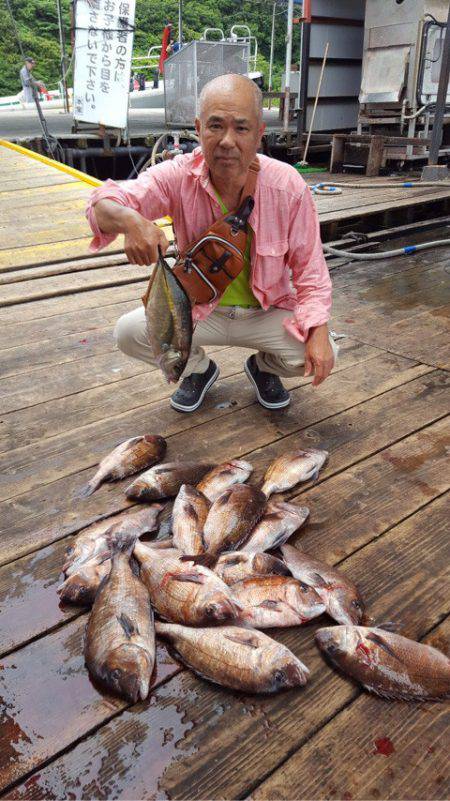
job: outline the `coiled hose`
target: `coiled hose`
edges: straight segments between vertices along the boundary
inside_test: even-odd
[[[380,260],[401,255],[409,255],[416,252],[439,246],[450,246],[450,239],[442,239],[415,245],[411,245],[396,249],[382,252],[372,253],[359,253],[339,249],[323,243],[323,252],[338,256],[349,258],[353,260],[368,261]]]
[[[344,182],[338,183],[324,182],[309,186],[313,194],[341,194],[343,189],[370,189],[389,188],[393,189],[400,188],[410,188],[443,187],[450,187],[450,181],[405,181],[397,183],[388,182],[372,184],[348,183]]]

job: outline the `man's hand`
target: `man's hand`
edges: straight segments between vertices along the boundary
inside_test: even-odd
[[[97,202],[94,208],[96,219],[100,230],[105,233],[124,234],[124,249],[128,259],[131,263],[143,266],[151,265],[158,260],[158,245],[164,255],[168,249],[169,243],[163,231],[136,211],[113,201],[109,199],[102,199]]]
[[[128,259],[131,263],[144,266],[155,263],[158,259],[158,245],[164,255],[166,253],[169,243],[162,229],[138,214],[131,219],[124,234],[124,249]]]
[[[334,360],[333,351],[330,344],[327,324],[324,324],[311,330],[305,346],[305,365],[304,376],[315,375],[311,385],[315,387],[324,381],[328,376],[333,368]]]

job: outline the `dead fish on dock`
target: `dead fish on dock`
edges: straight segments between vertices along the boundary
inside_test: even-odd
[[[110,574],[98,591],[86,629],[85,640],[85,661],[91,675],[113,691],[133,702],[146,699],[148,693],[155,660],[155,644],[154,625],[148,590],[134,574],[130,565],[130,553],[134,543],[125,540],[124,549],[114,555]]]
[[[266,497],[259,489],[245,484],[236,484],[222,493],[212,505],[205,523],[203,537],[206,552],[216,554],[225,551],[238,549],[241,544],[246,541],[255,526],[264,513],[266,504]]]
[[[135,547],[134,554],[141,566],[141,578],[148,589],[153,606],[164,619],[189,625],[207,625],[216,622],[235,620],[240,611],[228,586],[212,571],[204,566],[182,561],[183,554],[176,549],[156,550],[137,542]]]
[[[282,455],[271,464],[265,474],[262,490],[268,498],[273,493],[283,492],[293,488],[299,483],[317,477],[319,472],[329,455],[327,451],[316,449],[310,449],[306,450],[300,450]]]
[[[251,533],[249,538],[242,547],[242,551],[254,552],[263,551],[276,548],[286,542],[289,538],[307,519],[309,515],[309,509],[279,500],[270,500],[267,505],[265,513]]]
[[[313,559],[307,554],[290,545],[283,545],[281,549],[285,563],[294,577],[314,588],[325,604],[327,613],[339,623],[343,624],[356,625],[361,622],[364,611],[364,604],[356,585],[341,572],[326,563]]]
[[[62,603],[84,606],[91,606],[95,599],[98,590],[103,579],[109,575],[111,567],[111,556],[106,556],[101,562],[93,561],[89,561],[79,566],[77,570],[67,577],[63,583],[56,589]]]
[[[148,290],[143,298],[149,340],[156,363],[163,373],[169,383],[178,381],[185,368],[191,348],[193,328],[192,321],[191,303],[178,280],[163,257],[160,250],[158,262],[155,266]]]
[[[156,627],[157,634],[167,639],[181,661],[201,677],[222,686],[249,693],[274,693],[280,690],[305,685],[309,675],[309,670],[288,648],[272,639],[260,631],[233,626],[222,626],[214,628],[192,628],[184,626],[157,622]]]
[[[211,503],[215,501],[224,491],[233,485],[239,483],[244,483],[249,477],[253,471],[252,465],[244,460],[232,460],[216,467],[204,476],[197,486],[197,489],[202,492]]]
[[[259,553],[240,551],[231,551],[220,555],[212,569],[226,584],[231,585],[246,578],[249,578],[254,576],[271,574],[278,575],[290,575],[289,570],[283,561],[269,554],[260,552]]]
[[[79,492],[79,497],[88,497],[105,481],[119,480],[143,470],[160,461],[165,455],[167,444],[163,437],[155,435],[144,435],[129,439],[119,445],[100,462],[98,469],[94,476]]]
[[[146,502],[175,497],[183,484],[196,485],[200,480],[214,465],[209,464],[174,462],[161,464],[151,468],[138,477],[126,490],[127,497],[133,499]]]
[[[81,565],[93,560],[98,564],[109,558],[114,541],[121,535],[133,534],[137,537],[154,532],[158,526],[158,517],[164,506],[156,503],[133,512],[126,511],[98,522],[83,530],[76,538],[74,542],[66,551],[66,560],[62,571],[69,575],[77,571]]]
[[[200,554],[204,552],[203,535],[203,529],[210,508],[210,504],[201,491],[189,485],[183,484],[180,489],[173,506],[172,517],[173,545],[185,554]]]
[[[342,671],[355,679],[366,689],[388,699],[419,700],[435,700],[450,696],[450,660],[438,650],[428,645],[419,643],[397,634],[378,628],[351,626],[335,626],[319,629],[316,634],[316,642],[327,658]]]
[[[231,588],[238,604],[242,609],[240,620],[257,628],[285,627],[303,624],[323,613],[325,609],[325,605],[313,589],[293,578],[279,575],[267,575],[248,578],[233,584]]]

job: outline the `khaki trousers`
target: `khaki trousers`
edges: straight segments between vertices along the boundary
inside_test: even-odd
[[[209,358],[205,353],[204,346],[237,346],[257,350],[256,360],[259,369],[283,377],[294,377],[303,374],[305,346],[288,333],[283,325],[283,319],[292,317],[292,312],[274,307],[266,311],[260,308],[217,307],[206,319],[197,323],[194,331],[191,352],[183,376],[187,377],[192,373],[204,373],[209,365]],[[117,322],[114,333],[117,345],[123,353],[152,365],[155,363],[148,340],[144,308],[142,307],[124,315]],[[338,348],[330,337],[330,343],[336,360]]]

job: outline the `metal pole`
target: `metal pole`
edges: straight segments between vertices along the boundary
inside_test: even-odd
[[[268,91],[272,91],[272,74],[273,70],[274,48],[275,26],[276,0],[273,3],[272,21],[271,38],[270,55],[269,68]],[[268,107],[271,110],[271,99],[269,96]]]
[[[450,64],[450,5],[449,8],[446,30],[442,54],[442,58],[439,81],[436,103],[428,161],[428,165],[437,165],[438,161],[440,147],[442,142],[443,132],[443,125],[449,80]]]
[[[61,64],[62,82],[63,94],[64,110],[69,113],[69,103],[67,83],[66,73],[67,67],[66,53],[65,49],[64,32],[61,5],[61,0],[56,0],[57,8],[58,22],[61,57]]]
[[[182,22],[183,4],[183,0],[179,0],[178,17],[178,39],[181,49],[182,43],[183,32],[182,29]]]
[[[294,0],[289,0],[288,5],[287,30],[286,39],[285,79],[284,102],[284,110],[283,129],[286,134],[289,130],[290,93],[290,78],[292,55],[292,44],[293,22],[293,12]]]
[[[308,97],[309,58],[310,52],[311,18],[311,9],[309,0],[304,0],[304,5],[302,27],[302,43],[300,73],[300,88],[298,104],[297,125],[297,146],[301,145],[303,136],[306,126],[306,121]]]

